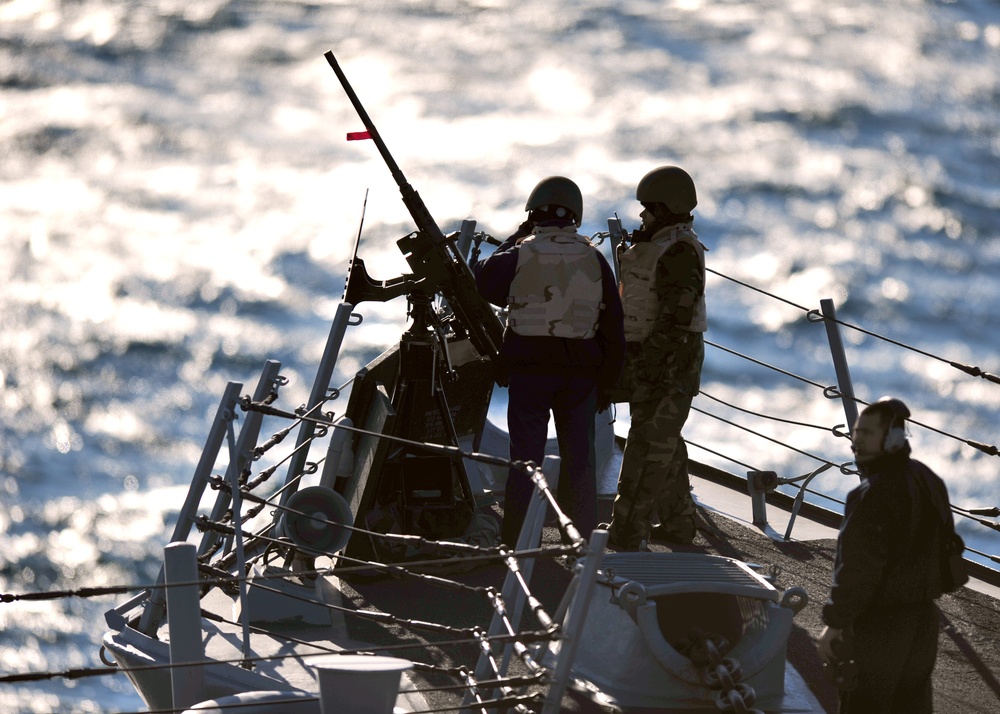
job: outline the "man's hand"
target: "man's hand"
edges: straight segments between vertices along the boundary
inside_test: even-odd
[[[525,238],[533,234],[535,226],[535,222],[530,219],[525,219],[518,227],[512,237],[516,236],[518,244]]]
[[[822,661],[831,666],[841,659],[834,652],[834,648],[839,646],[843,639],[842,635],[843,630],[826,626],[822,632],[818,641],[817,646],[818,653]]]

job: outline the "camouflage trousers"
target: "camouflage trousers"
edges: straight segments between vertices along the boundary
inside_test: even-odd
[[[630,402],[631,424],[623,456],[611,527],[611,539],[621,546],[634,547],[650,537],[651,522],[658,513],[663,534],[682,542],[690,542],[695,536],[695,506],[690,491],[687,450],[681,431],[690,411],[692,396],[673,394],[658,399]]]

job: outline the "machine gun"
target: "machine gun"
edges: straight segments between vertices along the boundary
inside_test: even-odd
[[[492,361],[496,360],[503,335],[503,326],[493,309],[478,293],[471,270],[455,244],[455,234],[445,237],[418,194],[406,180],[331,51],[323,54],[332,68],[399,187],[402,199],[417,227],[417,231],[399,240],[397,244],[413,271],[413,275],[406,275],[387,281],[374,281],[368,275],[363,263],[355,254],[348,277],[344,300],[352,305],[365,300],[385,301],[402,294],[419,295],[419,300],[430,299],[438,292],[444,297],[459,323],[456,332],[465,332],[480,355]]]

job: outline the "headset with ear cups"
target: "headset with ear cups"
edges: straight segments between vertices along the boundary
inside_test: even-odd
[[[909,409],[902,401],[896,398],[886,396],[877,400],[876,404],[885,405],[891,414],[891,420],[883,444],[883,450],[887,453],[897,452],[906,446],[905,420],[911,416]]]

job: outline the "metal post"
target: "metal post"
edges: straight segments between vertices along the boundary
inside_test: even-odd
[[[766,500],[766,490],[762,488],[756,471],[748,471],[747,478],[748,491],[751,498],[752,512],[752,524],[761,529],[765,529],[767,525]]]
[[[241,473],[246,463],[250,461],[253,449],[256,445],[263,417],[259,411],[249,411],[240,432],[236,447],[237,463],[237,473]],[[281,363],[274,360],[267,360],[253,396],[254,401],[263,401],[268,397],[278,380]],[[230,505],[231,496],[225,489],[220,489],[210,517],[211,522],[220,522]],[[207,553],[220,537],[215,531],[207,530],[204,534],[198,551],[199,555]],[[229,419],[236,419],[236,414],[232,411]],[[234,521],[234,526],[239,527],[238,521]]]
[[[247,571],[243,542],[242,515],[242,502],[240,486],[240,478],[241,466],[237,451],[237,441],[231,420],[228,426],[228,440],[230,451],[230,459],[228,475],[232,493],[232,519],[235,529],[236,567],[235,572],[240,575],[238,586],[239,600],[243,638],[243,646],[244,666],[249,668],[248,662],[250,654],[249,610],[247,600],[247,582],[244,575]]]
[[[229,382],[212,425],[210,433],[195,472],[191,487],[181,510],[170,542],[185,541],[189,535],[196,518],[198,508],[225,436],[228,421],[227,414],[232,414],[235,410],[243,387],[242,383]]]
[[[237,382],[229,382],[214,419],[186,498],[181,510],[170,542],[181,542],[187,539],[196,517],[198,508],[225,436],[227,423],[237,404],[243,385]],[[138,630],[151,636],[163,621],[165,594],[162,588],[154,588],[141,616]],[[164,570],[162,566],[156,584],[161,585],[164,580]],[[134,599],[130,603],[133,607],[136,603]]]
[[[470,218],[463,220],[459,234],[456,243],[456,250],[461,257],[467,260],[470,252],[477,222]]]
[[[621,280],[620,256],[619,249],[624,244],[626,239],[621,221],[617,215],[607,219],[611,244],[612,262],[616,279]]]
[[[517,551],[536,549],[540,546],[544,523],[548,510],[548,500],[540,489],[536,488],[532,502],[528,509],[524,525],[518,539]],[[511,623],[515,630],[519,628],[526,603],[527,595],[510,573],[513,589],[513,603],[511,607]],[[553,455],[547,455],[543,458],[542,473],[549,489],[554,492],[558,487],[560,475],[560,458]],[[525,583],[530,585],[537,558],[528,558],[519,568]],[[513,653],[513,644],[507,644],[505,648],[500,671],[506,672]],[[503,592],[505,604],[511,602],[507,593]]]
[[[195,545],[184,542],[168,544],[164,550],[164,566],[167,589],[167,615],[170,640],[169,644],[172,705],[174,709],[183,710],[204,700],[204,667],[188,664],[205,661],[201,624],[198,572]]]
[[[353,305],[343,302],[338,306],[306,408],[310,412],[323,403],[326,398],[341,346],[348,326],[360,324],[361,316],[352,316]],[[297,490],[298,484],[293,482],[302,472],[305,465],[309,449],[303,446],[312,438],[315,431],[315,424],[311,421],[303,421],[298,432],[295,449],[290,457],[284,485],[289,486],[281,491],[279,505],[286,505],[288,500]],[[357,322],[351,322],[351,317],[357,317]]]
[[[571,674],[572,665],[584,626],[597,579],[598,571],[609,537],[608,530],[594,530],[591,535],[583,570],[580,576],[579,586],[565,619],[560,638],[560,649],[555,668],[555,672],[542,710],[543,714],[558,714],[561,710],[561,701]]]
[[[838,386],[847,420],[847,428],[849,433],[853,434],[853,428],[858,416],[858,410],[846,356],[836,317],[835,308],[832,299],[822,299],[821,304],[821,311],[824,318],[824,322],[837,376]]]
[[[537,489],[526,512],[524,524],[518,538],[516,551],[537,548],[540,542],[548,501]],[[504,604],[514,603],[509,609],[512,627],[517,627],[526,597],[513,572],[508,571],[501,589],[501,599]],[[559,457],[548,455],[543,460],[543,472],[547,482],[558,483],[560,463]],[[486,652],[480,654],[474,673],[474,678],[477,682],[493,675]],[[488,631],[488,636],[492,637],[507,633],[500,612],[495,612]],[[530,583],[535,558],[528,558],[522,570],[522,574],[526,582]],[[512,645],[506,645],[503,656],[503,664],[498,668],[501,676],[505,673],[512,650]],[[463,701],[463,705],[470,705],[475,701],[471,693],[467,693]]]

